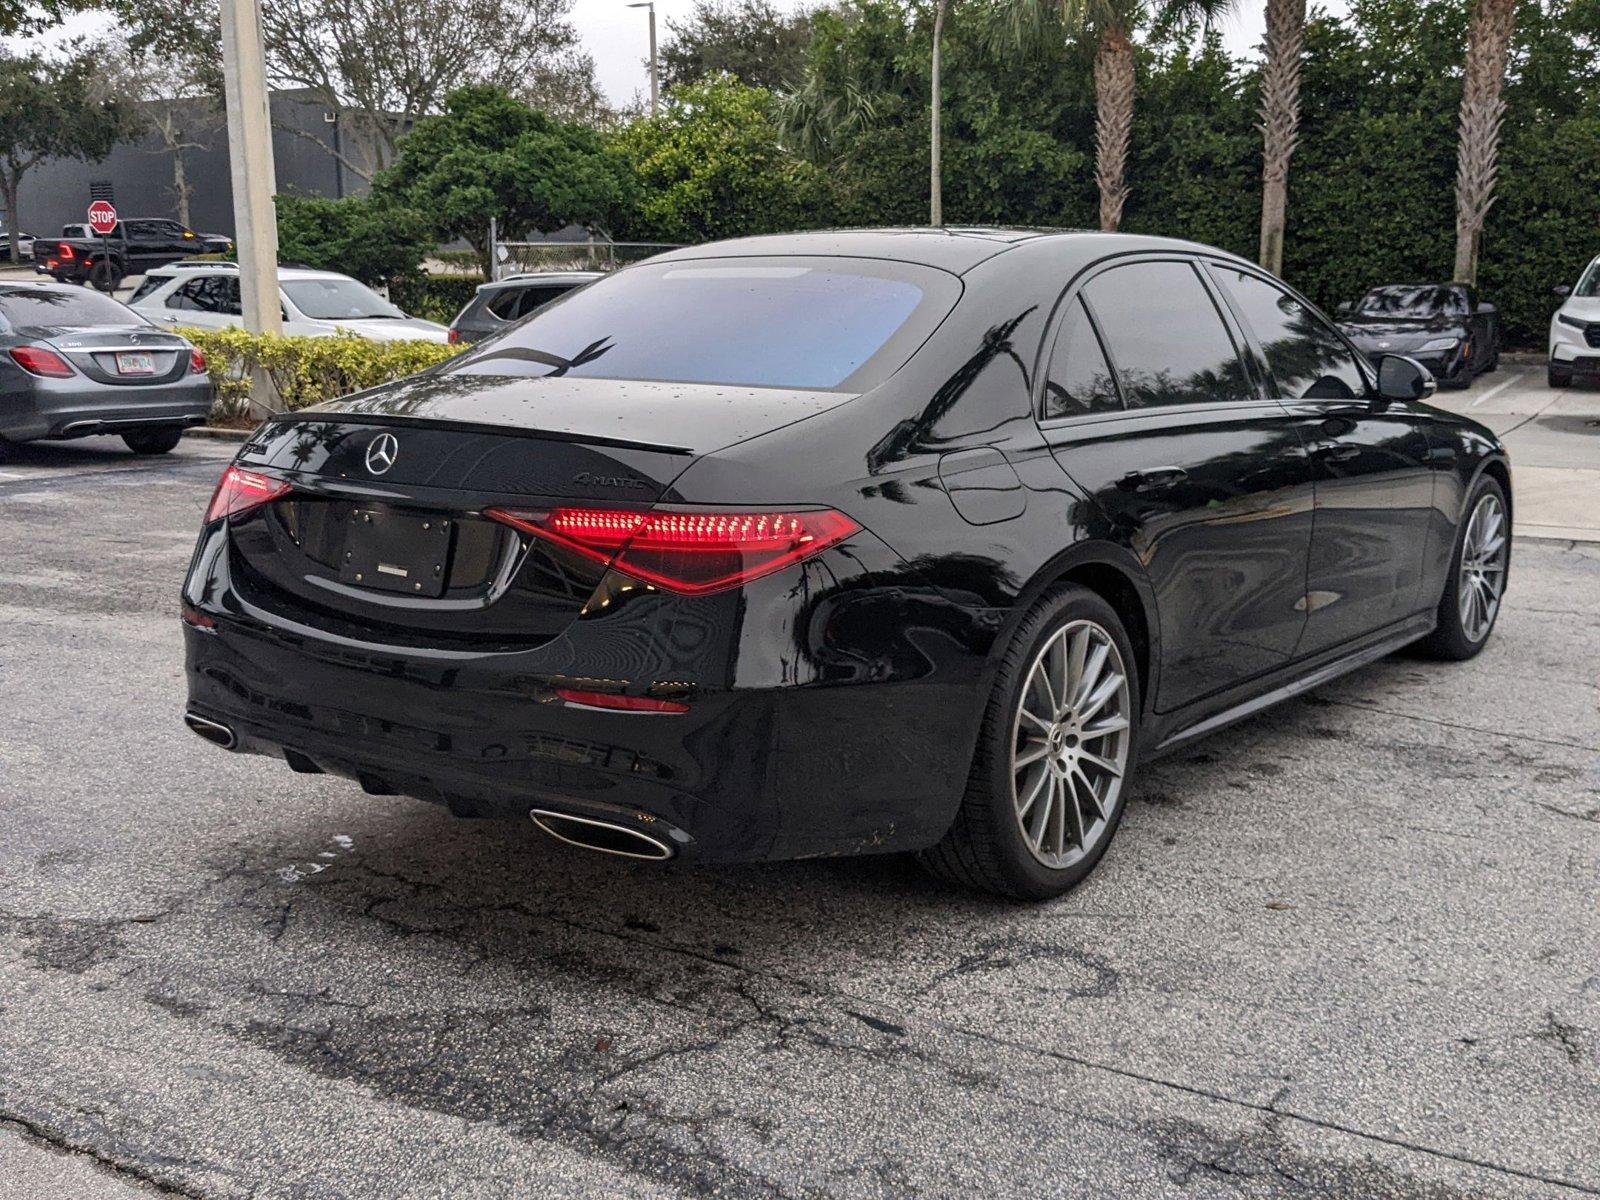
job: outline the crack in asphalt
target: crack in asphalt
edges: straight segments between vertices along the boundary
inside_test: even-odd
[[[134,1161],[110,1157],[91,1143],[71,1138],[62,1132],[22,1115],[0,1109],[0,1127],[11,1127],[26,1137],[61,1152],[85,1157],[125,1182],[130,1181],[155,1190],[160,1194],[194,1200],[207,1200],[203,1193],[189,1190],[178,1183]],[[204,1164],[205,1169],[228,1173],[212,1164]],[[79,1109],[87,1116],[94,1110]],[[177,1166],[181,1160],[171,1160]],[[94,1112],[103,1119],[105,1114]]]
[[[1318,704],[1343,707],[1376,713],[1397,718],[1425,723],[1517,742],[1527,742],[1591,752],[1600,752],[1600,745],[1587,745],[1559,739],[1543,738],[1523,733],[1514,734],[1448,720],[1395,711],[1378,705],[1327,697],[1318,697]]]

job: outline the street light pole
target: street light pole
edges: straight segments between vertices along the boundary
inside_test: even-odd
[[[243,321],[247,331],[280,333],[281,311],[278,295],[277,262],[278,245],[274,207],[275,169],[271,136],[259,0],[221,0],[221,35],[231,178]]]
[[[657,116],[659,104],[659,77],[657,43],[656,18],[654,0],[641,0],[626,7],[648,9],[650,87],[651,91],[651,117]]]

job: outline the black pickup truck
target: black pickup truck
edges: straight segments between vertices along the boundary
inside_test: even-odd
[[[129,218],[120,222],[104,240],[83,224],[63,226],[61,239],[39,239],[34,247],[35,270],[63,282],[88,283],[102,291],[113,292],[127,274],[143,274],[149,269],[200,254],[224,253],[232,249],[232,240],[222,235],[196,233],[177,221],[162,218]]]

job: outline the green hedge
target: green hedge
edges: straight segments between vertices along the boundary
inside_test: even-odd
[[[468,302],[485,279],[478,275],[444,276],[421,275],[396,280],[391,283],[389,294],[391,301],[410,315],[426,318],[448,325]]]
[[[177,330],[203,352],[217,395],[212,419],[229,420],[246,415],[253,371],[265,369],[286,409],[297,409],[409,376],[451,358],[465,348],[423,341],[374,342],[349,334],[318,338],[251,333],[237,328],[214,330],[187,328]]]

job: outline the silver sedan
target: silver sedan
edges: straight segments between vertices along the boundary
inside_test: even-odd
[[[118,434],[135,453],[157,455],[175,447],[184,427],[204,423],[212,405],[213,390],[202,354],[181,336],[155,328],[144,317],[114,299],[78,286],[30,282],[0,284],[0,461],[4,461],[15,442],[68,438],[97,434]]]

